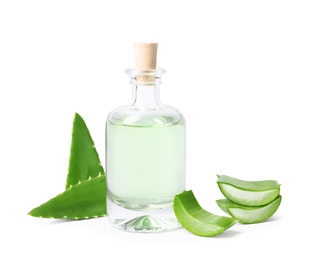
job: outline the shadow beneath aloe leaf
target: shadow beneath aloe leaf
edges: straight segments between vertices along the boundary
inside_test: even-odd
[[[241,232],[236,231],[232,230],[226,230],[226,231],[218,235],[213,237],[214,238],[222,239],[223,238],[231,238],[236,236],[240,234]]]

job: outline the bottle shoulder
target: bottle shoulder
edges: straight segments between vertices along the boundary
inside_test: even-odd
[[[162,104],[156,107],[142,107],[129,105],[125,106],[118,107],[111,111],[108,116],[107,119],[111,124],[129,126],[170,126],[178,124],[185,124],[185,119],[181,112],[177,109],[171,106]]]

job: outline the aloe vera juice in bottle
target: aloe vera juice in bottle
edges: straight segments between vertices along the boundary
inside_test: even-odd
[[[119,229],[136,232],[155,232],[175,229],[181,227],[174,214],[172,205],[174,197],[185,189],[185,144],[186,132],[184,116],[176,109],[161,103],[159,97],[159,87],[161,83],[161,77],[166,70],[152,67],[148,69],[130,69],[126,71],[130,76],[133,89],[133,99],[130,105],[116,108],[108,116],[106,124],[106,169],[107,173],[108,217],[113,226]],[[151,49],[158,45],[152,44],[143,44],[138,47]]]

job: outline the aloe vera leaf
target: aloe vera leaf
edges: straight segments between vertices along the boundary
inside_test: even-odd
[[[205,210],[200,206],[195,197],[191,189],[190,191],[185,191],[175,196],[173,204],[174,211],[177,218],[183,227],[195,235],[208,237],[211,236],[215,236],[223,232],[229,228],[238,221],[233,218],[215,215]]]
[[[100,162],[99,156],[95,148],[95,146],[89,131],[82,117],[77,113],[75,113],[74,122],[73,120],[72,137],[70,156],[68,172],[66,184],[66,189],[79,183],[103,174],[105,173],[103,168]]]
[[[249,207],[240,205],[226,199],[221,199],[216,201],[219,207],[225,212],[229,215],[236,219],[240,222],[244,224],[248,224],[259,223],[263,222],[270,218],[276,212],[280,205],[282,198],[283,197],[279,196],[277,198],[268,204],[263,206],[253,207]]]
[[[245,181],[223,175],[218,175],[218,179],[217,183],[220,190],[225,197],[235,203],[246,206],[260,206],[268,204],[272,201],[279,195],[280,191],[280,184],[273,180],[259,181]]]
[[[36,208],[30,211],[28,214],[35,217],[49,218],[66,219],[83,219],[99,217],[106,215],[106,174],[104,174],[86,181],[80,183],[66,190],[62,193]]]

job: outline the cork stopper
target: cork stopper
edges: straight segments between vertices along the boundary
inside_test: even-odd
[[[158,44],[156,43],[135,43],[134,45],[135,65],[135,69],[138,70],[156,70],[157,64],[157,50]],[[155,76],[151,75],[138,75],[136,79],[140,82],[154,82],[155,80]]]

